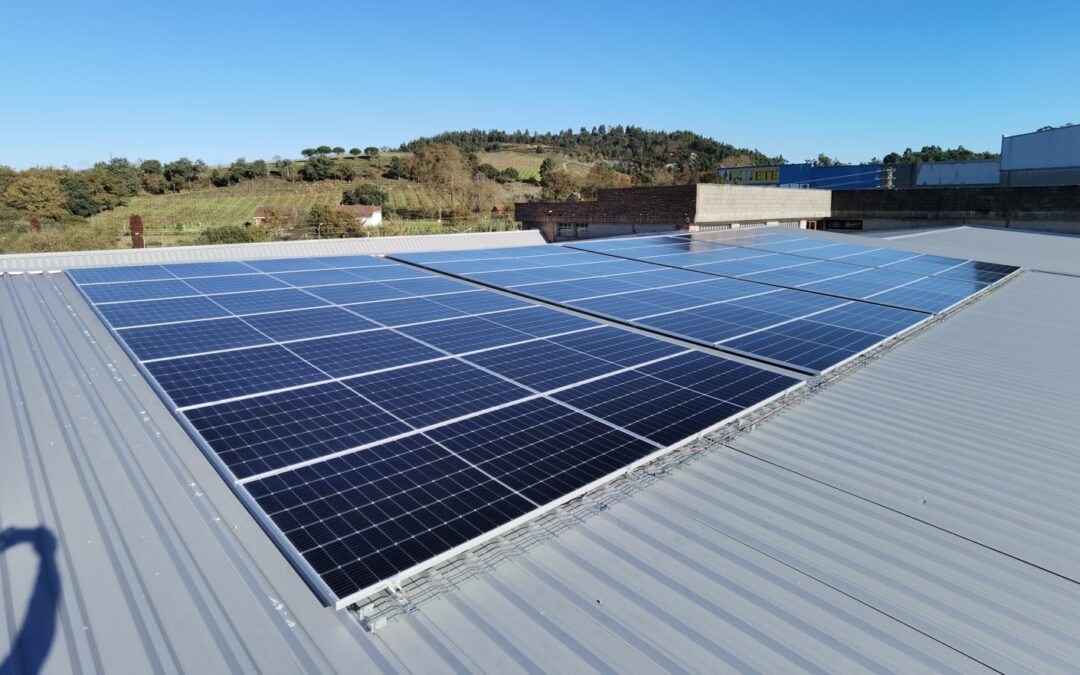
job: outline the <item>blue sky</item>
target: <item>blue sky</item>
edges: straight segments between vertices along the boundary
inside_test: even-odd
[[[449,129],[488,128],[547,130],[620,123],[667,130],[686,129],[797,161],[825,152],[850,162],[930,144],[997,150],[1001,135],[1027,132],[1047,124],[1080,123],[1080,2],[885,1],[592,3],[298,2],[103,2],[10,2],[0,14],[0,164],[85,166],[112,156],[171,160],[182,155],[216,164],[244,157],[298,156],[299,149],[313,145],[384,146]]]

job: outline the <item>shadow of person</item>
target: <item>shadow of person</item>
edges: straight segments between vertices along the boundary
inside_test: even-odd
[[[26,528],[11,527],[0,532],[0,555],[10,548],[26,543],[33,547],[39,558],[37,576],[28,606],[9,653],[0,660],[0,675],[39,674],[52,645],[56,630],[58,604],[60,599],[61,583],[55,558],[57,546],[56,536],[46,527]]]

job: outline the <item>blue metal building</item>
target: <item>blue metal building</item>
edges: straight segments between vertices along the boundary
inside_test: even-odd
[[[877,189],[882,187],[883,166],[879,164],[870,164],[835,166],[822,166],[805,163],[800,164],[766,165],[759,166],[724,168],[716,170],[722,183],[800,188],[841,189]]]

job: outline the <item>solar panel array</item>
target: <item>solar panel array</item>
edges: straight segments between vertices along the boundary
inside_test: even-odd
[[[701,272],[728,278],[752,281],[923,312],[940,313],[1015,272],[1018,268],[1004,265],[878,248],[807,237],[785,232],[741,231],[736,229],[683,235],[569,243],[572,248]]]
[[[381,258],[347,257],[196,263],[71,270],[67,273],[238,495],[324,600],[340,608],[408,574],[467,548],[662,452],[707,431],[799,384],[795,378],[530,302]],[[550,247],[555,254],[601,258],[609,266],[642,266],[633,262]],[[669,277],[696,273],[654,268]]]
[[[930,318],[927,313],[746,280],[720,277],[694,269],[681,269],[558,246],[539,246],[514,249],[403,254],[396,258],[459,277],[606,318],[814,374],[836,366]],[[595,242],[621,252],[630,247],[648,247],[652,237]],[[690,247],[691,243],[675,239],[675,244]]]

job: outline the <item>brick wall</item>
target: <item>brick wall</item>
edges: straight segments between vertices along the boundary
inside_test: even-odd
[[[555,228],[558,223],[599,224],[636,224],[684,226],[694,222],[696,199],[696,185],[681,186],[645,187],[600,190],[596,200],[573,202],[532,202],[515,204],[515,217],[526,229],[540,229],[547,241],[554,241],[556,234]]]

